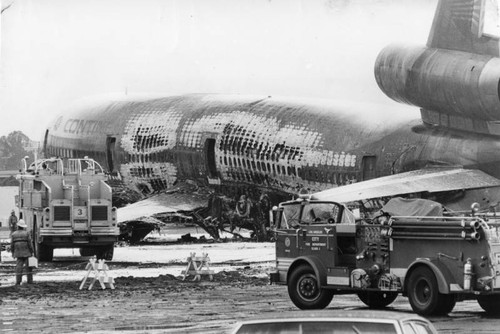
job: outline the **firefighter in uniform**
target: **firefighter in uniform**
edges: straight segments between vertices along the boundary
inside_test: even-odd
[[[18,221],[14,210],[11,211],[11,215],[9,218],[9,226],[10,232],[9,236],[11,236],[17,229],[17,223]]]
[[[241,195],[241,196],[235,207],[235,214],[233,218],[234,222],[232,220],[231,223],[231,233],[235,228],[236,227],[244,227],[248,224],[251,217],[250,218],[251,203],[247,198],[245,195]],[[236,226],[233,226],[235,222]]]
[[[16,267],[15,271],[16,275],[16,285],[20,285],[22,280],[23,268],[26,268],[27,272],[27,280],[28,284],[33,283],[33,278],[31,269],[28,265],[28,259],[33,253],[32,245],[30,235],[26,230],[27,226],[23,219],[20,219],[17,225],[18,230],[11,234],[11,249],[12,255],[16,260]]]
[[[249,219],[250,217],[251,202],[249,201],[245,195],[241,195],[240,199],[236,205],[236,210],[237,216],[240,220]]]

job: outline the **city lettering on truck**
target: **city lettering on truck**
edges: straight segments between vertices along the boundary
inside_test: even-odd
[[[308,247],[311,247],[311,250],[316,250],[316,251],[321,249],[321,247],[325,247],[327,246],[326,242],[320,242],[320,238],[322,237],[317,236],[313,237],[311,237],[311,242],[307,242],[304,244]]]

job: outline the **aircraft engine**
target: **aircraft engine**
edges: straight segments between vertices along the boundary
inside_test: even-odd
[[[427,121],[425,117],[437,119],[434,123],[453,127],[450,123],[460,123],[475,122],[480,119],[486,122],[500,120],[500,58],[451,50],[420,47],[388,46],[378,55],[375,66],[375,76],[379,86],[385,94],[396,101],[405,103],[423,108],[422,112],[423,120]],[[442,124],[445,117],[447,124]]]

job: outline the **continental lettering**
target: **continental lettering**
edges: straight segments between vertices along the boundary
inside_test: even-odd
[[[65,124],[63,129],[65,133],[78,134],[85,134],[89,135],[100,131],[104,126],[103,121],[88,120],[72,119],[68,119]]]

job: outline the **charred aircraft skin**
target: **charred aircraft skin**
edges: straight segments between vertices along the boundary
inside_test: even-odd
[[[423,167],[429,164],[461,165],[487,168],[498,163],[500,159],[498,141],[480,137],[473,139],[443,133],[419,133],[412,130],[422,124],[420,120],[409,117],[389,122],[378,116],[369,121],[351,107],[333,105],[329,101],[308,100],[310,101],[218,95],[185,95],[136,101],[106,101],[80,105],[61,115],[46,131],[44,149],[47,156],[73,157],[92,156],[120,177],[125,184],[146,194],[171,187],[177,181],[189,179],[214,187],[240,188],[246,185],[281,193],[295,194],[302,188],[318,191],[336,186]]]
[[[391,124],[378,121],[370,123],[353,114],[349,109],[337,109],[329,103],[288,101],[279,99],[216,95],[187,95],[139,101],[112,101],[80,106],[59,116],[46,132],[44,149],[47,156],[91,156],[122,177],[126,183],[146,193],[171,187],[178,180],[191,179],[215,186],[235,186],[246,184],[293,194],[303,188],[318,190],[391,173],[396,169],[404,169],[407,162],[404,152],[410,152],[414,146],[425,144],[425,137],[411,132],[411,127],[418,124],[418,119]]]

